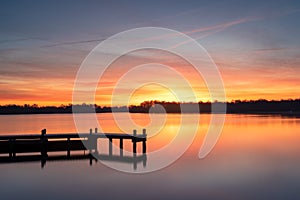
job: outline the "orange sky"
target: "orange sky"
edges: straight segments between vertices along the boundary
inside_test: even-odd
[[[174,94],[180,95],[182,101],[194,101],[187,87],[181,83],[181,75],[189,82],[195,94],[198,101],[211,101],[207,88],[202,78],[191,65],[182,59],[173,55],[159,51],[145,51],[138,54],[144,56],[127,55],[120,58],[111,65],[100,80],[96,94],[96,103],[99,105],[111,105],[112,94],[114,89],[119,88],[114,97],[115,100],[113,105],[125,105],[138,104],[143,101],[148,100],[175,101],[180,101]],[[227,101],[235,99],[247,100],[264,98],[265,99],[275,99],[300,98],[300,80],[296,73],[298,70],[296,65],[292,61],[280,62],[272,59],[266,60],[257,59],[262,57],[261,53],[252,52],[245,55],[240,55],[230,59],[225,55],[211,54],[218,67],[224,82]],[[74,78],[75,80],[76,70],[71,70],[65,73],[66,69],[63,69],[60,76],[47,77],[43,78],[43,72],[34,72],[38,75],[31,77],[24,76],[20,79],[15,79],[8,77],[2,77],[1,82],[2,91],[0,104],[21,104],[55,105],[68,104],[72,102],[72,93]],[[159,68],[153,64],[137,70],[126,73],[130,67],[148,63],[159,63],[170,67],[168,68]],[[169,84],[167,87],[158,84],[160,79]],[[124,73],[126,75],[120,84],[116,85]],[[136,90],[130,91],[131,86]],[[174,90],[172,94],[170,88]],[[262,52],[265,54],[271,52]],[[148,83],[154,80],[153,83]]]

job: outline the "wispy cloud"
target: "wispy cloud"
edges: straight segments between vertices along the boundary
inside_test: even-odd
[[[262,18],[256,17],[250,17],[246,18],[243,18],[236,20],[215,25],[196,29],[184,32],[186,34],[192,36],[190,35],[201,33],[205,33],[199,36],[193,37],[193,39],[198,40],[209,36],[220,32],[226,30],[226,29],[231,27],[237,25],[261,19]],[[189,40],[187,40],[171,47],[168,49],[174,49],[191,41]]]
[[[17,42],[29,40],[32,40],[34,38],[18,38],[16,39],[10,39],[4,40],[0,40],[0,44],[9,43],[13,42]]]
[[[255,48],[254,53],[257,54],[272,53],[284,51],[293,51],[297,52],[295,51],[299,52],[299,48],[295,47],[275,47],[273,48],[266,48],[256,49]]]
[[[188,35],[196,33],[204,32],[208,31],[221,30],[225,30],[225,29],[230,27],[236,25],[244,23],[251,21],[253,21],[261,19],[260,17],[245,17],[247,18],[243,18],[236,20],[223,23],[211,26],[204,27],[188,31],[184,32],[184,33]]]

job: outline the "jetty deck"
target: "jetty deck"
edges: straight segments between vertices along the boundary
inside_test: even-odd
[[[97,128],[95,128],[95,132],[93,133],[91,128],[89,133],[67,133],[47,134],[45,129],[42,130],[40,134],[5,135],[0,135],[0,154],[5,155],[0,158],[0,163],[4,163],[26,161],[47,160],[70,159],[74,158],[75,159],[81,158],[85,159],[89,158],[92,163],[91,155],[95,153],[100,160],[123,162],[130,162],[134,163],[134,169],[136,166],[137,162],[143,161],[145,167],[146,157],[146,144],[147,138],[146,131],[144,128],[142,134],[137,134],[137,130],[133,130],[133,134],[113,133],[97,133]],[[98,139],[109,139],[109,145],[108,154],[105,154],[98,152]],[[132,150],[133,156],[131,157],[123,155],[123,140],[130,140],[132,143]],[[119,155],[113,155],[112,149],[113,145],[113,140],[119,140],[119,147],[120,151]],[[71,151],[86,151],[90,152],[88,156],[71,156]],[[48,157],[48,152],[66,152],[65,156]],[[137,155],[137,143],[142,143],[142,155]],[[41,154],[39,156],[31,155],[33,153]]]

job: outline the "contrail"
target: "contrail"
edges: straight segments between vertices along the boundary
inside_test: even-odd
[[[237,20],[225,23],[212,26],[210,26],[193,30],[185,32],[184,33],[188,35],[192,35],[191,34],[204,32],[211,31],[203,35],[196,37],[195,37],[192,39],[198,40],[209,36],[219,32],[223,31],[228,28],[232,26],[252,21],[261,19],[257,17],[253,17],[251,18],[244,18]],[[187,40],[171,47],[168,48],[170,49],[174,49],[191,41],[189,40]]]
[[[101,38],[103,39],[99,39],[85,40],[79,41],[63,42],[49,45],[45,45],[41,47],[53,47],[57,46],[70,45],[76,44],[87,43],[98,42],[106,40],[108,38]]]
[[[5,43],[16,42],[29,40],[33,40],[35,38],[17,38],[19,39],[15,39],[1,40],[0,42],[1,44]]]
[[[250,21],[257,20],[257,18],[252,18],[254,17],[250,18],[244,18],[237,20],[216,25],[212,26],[205,27],[188,31],[182,33],[189,35],[196,33],[204,32],[209,31],[213,31],[212,34],[213,34],[220,31],[232,26]],[[108,38],[103,38],[99,39],[84,40],[78,41],[64,42],[53,44],[41,46],[44,47],[53,47],[67,45],[82,44],[86,43],[99,42],[106,40]],[[170,37],[175,37],[178,35],[162,35],[164,36],[159,36],[154,38],[150,38],[146,39],[146,41],[167,39]],[[202,38],[207,36],[211,34],[204,34],[206,35],[199,37]],[[140,41],[134,41],[137,42],[142,42]]]

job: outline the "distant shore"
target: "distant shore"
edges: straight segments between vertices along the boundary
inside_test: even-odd
[[[241,115],[259,115],[263,116],[272,115],[272,116],[279,115],[283,117],[293,117],[300,118],[300,112],[295,113],[277,112],[251,112],[247,113],[237,112],[233,113],[227,112],[224,114]],[[68,115],[69,114],[73,114],[72,112],[68,113],[62,113],[48,112],[50,113],[43,112],[39,113],[38,112],[34,113],[0,113],[0,116],[19,115],[49,115],[60,114],[64,115],[64,114]],[[166,114],[221,114],[219,113],[207,113],[203,112],[197,113],[193,112],[195,113],[173,113],[170,112]],[[143,112],[131,112],[129,113],[136,114],[147,114],[149,113]],[[95,113],[100,114],[110,113],[112,112],[97,112]],[[81,114],[86,114],[93,113],[95,112],[85,112]],[[124,112],[113,112],[116,113],[126,113]],[[156,114],[162,114],[160,113],[153,113]]]
[[[49,106],[27,105],[29,104],[21,105],[8,105],[0,106],[0,115],[25,114],[70,114],[74,111],[77,113],[104,113],[119,112],[142,113],[147,113],[151,112],[158,113],[198,113],[205,114],[212,113],[212,106],[226,106],[226,114],[259,114],[264,115],[269,114],[292,116],[300,116],[300,99],[293,99],[275,101],[274,99],[270,101],[262,99],[258,100],[242,101],[238,100],[231,102],[215,102],[181,103],[175,102],[153,101],[146,101],[137,106],[133,105],[128,107],[124,106],[116,107],[101,106],[90,104],[71,105]],[[184,111],[181,110],[182,106],[184,106]],[[161,105],[158,108],[157,105]]]

